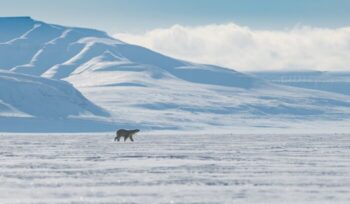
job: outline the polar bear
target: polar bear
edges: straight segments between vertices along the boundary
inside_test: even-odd
[[[124,141],[126,141],[129,137],[131,141],[135,141],[133,139],[133,135],[134,135],[141,130],[138,129],[132,130],[119,129],[116,133],[116,136],[114,140],[115,142],[117,139],[118,143],[121,137],[124,137]]]

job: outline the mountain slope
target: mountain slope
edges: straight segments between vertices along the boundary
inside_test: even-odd
[[[1,122],[0,131],[9,131],[14,130],[11,128],[21,129],[23,125],[33,123],[37,121],[45,121],[41,127],[29,127],[28,131],[32,128],[37,129],[35,130],[49,131],[57,127],[57,123],[62,123],[65,121],[75,121],[81,125],[85,125],[87,119],[99,119],[108,118],[109,114],[104,110],[95,105],[88,100],[78,91],[66,82],[19,74],[6,71],[0,71],[0,85],[1,89],[0,94],[0,120]],[[11,125],[5,121],[12,121]]]
[[[159,130],[163,129],[182,130],[225,129],[230,130],[272,128],[285,129],[299,127],[304,124],[310,128],[335,121],[340,125],[350,120],[350,96],[298,88],[275,85],[251,75],[240,73],[233,70],[215,66],[197,64],[171,58],[139,46],[128,44],[110,37],[106,33],[92,29],[76,28],[48,24],[28,18],[0,18],[1,29],[13,30],[4,34],[0,32],[0,68],[13,72],[29,74],[52,79],[68,81],[91,101],[109,112],[110,117],[103,116],[105,121],[113,125],[108,127],[112,130],[118,127],[138,127],[144,130]],[[4,102],[0,103],[0,107],[8,114],[14,108],[13,114],[22,114],[23,110],[12,106],[18,99],[10,103]],[[11,25],[18,25],[15,30]],[[94,129],[92,124],[89,128]]]

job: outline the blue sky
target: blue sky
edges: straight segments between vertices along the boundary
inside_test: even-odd
[[[350,1],[346,0],[175,0],[60,0],[1,0],[0,13],[1,16],[31,16],[36,19],[58,24],[76,26],[92,27],[106,31],[110,33],[125,32],[138,33],[160,27],[168,27],[175,24],[179,24],[189,26],[194,26],[210,24],[221,24],[232,22],[257,29],[275,29],[288,28],[298,25],[306,25],[333,28],[350,25]]]

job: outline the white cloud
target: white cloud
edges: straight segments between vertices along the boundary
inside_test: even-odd
[[[241,71],[256,70],[308,69],[321,70],[350,70],[350,27],[334,29],[319,28],[303,26],[285,30],[256,30],[231,23],[230,24],[201,26],[195,27],[188,27],[177,25],[164,29],[156,29],[140,35],[121,33],[115,35],[115,37],[129,43],[140,45],[174,57],[195,62],[214,64],[233,68]]]

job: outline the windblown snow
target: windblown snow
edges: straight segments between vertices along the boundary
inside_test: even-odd
[[[7,71],[0,72],[1,91],[0,96],[0,131],[18,131],[18,127],[9,124],[21,124],[24,119],[31,125],[21,126],[23,131],[47,131],[49,126],[51,131],[71,131],[73,126],[75,131],[109,131],[121,126],[126,127],[136,127],[146,130],[190,130],[195,131],[210,130],[255,130],[268,129],[287,130],[291,128],[307,128],[311,131],[321,126],[327,129],[331,125],[334,130],[348,130],[346,125],[350,118],[350,94],[327,92],[322,89],[317,90],[278,85],[252,75],[244,74],[230,69],[209,65],[196,64],[168,57],[139,46],[128,44],[109,36],[103,32],[91,29],[67,27],[49,24],[26,17],[12,17],[0,19],[0,68]],[[44,126],[32,121],[44,121],[51,125]],[[89,125],[79,125],[82,119]],[[80,121],[76,123],[72,122],[72,118]],[[60,121],[60,123],[47,121]]]

